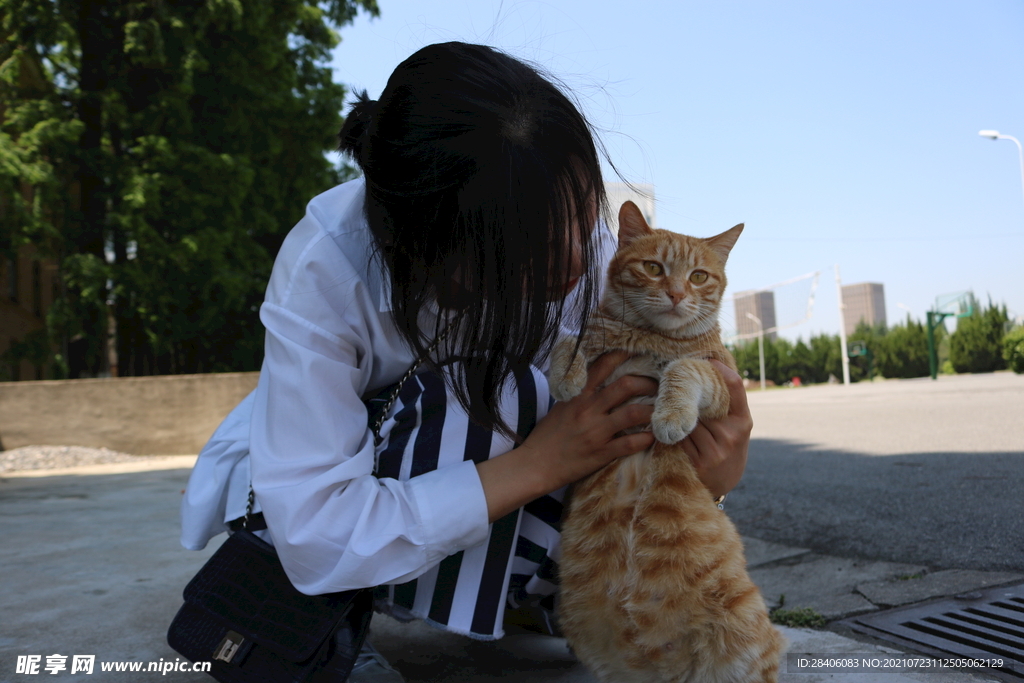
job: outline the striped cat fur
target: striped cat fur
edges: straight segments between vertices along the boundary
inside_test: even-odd
[[[554,398],[567,401],[584,389],[589,365],[604,352],[623,349],[633,354],[607,382],[625,374],[647,375],[659,381],[651,427],[657,441],[650,449],[620,459],[574,485],[562,530],[560,623],[572,649],[603,683],[766,683],[775,681],[785,640],[769,621],[765,602],[746,572],[742,542],[732,522],[712,501],[680,443],[700,419],[725,417],[729,408],[728,387],[708,359],[716,359],[735,369],[735,361],[719,339],[718,312],[726,285],[725,262],[743,227],[742,223],[715,237],[702,239],[650,228],[633,202],[626,202],[619,211],[619,248],[609,267],[606,290],[576,353],[576,338],[560,339],[553,352],[550,376]]]

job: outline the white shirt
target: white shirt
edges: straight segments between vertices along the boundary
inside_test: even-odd
[[[370,256],[373,241],[363,213],[365,186],[361,178],[333,188],[309,201],[306,214],[286,237],[276,260],[260,315],[266,330],[266,351],[258,386],[224,421],[200,454],[182,504],[182,545],[199,550],[231,520],[244,515],[251,469],[258,510],[264,510],[270,537],[292,582],[303,593],[314,594],[404,582],[417,577],[449,555],[484,542],[488,534],[487,504],[474,462],[464,461],[403,481],[373,477],[374,447],[363,399],[398,380],[415,360],[391,320],[389,285]],[[602,265],[614,254],[615,238],[602,220],[597,233]]]

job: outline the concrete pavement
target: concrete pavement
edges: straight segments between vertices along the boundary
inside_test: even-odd
[[[100,671],[101,662],[172,662],[179,658],[165,643],[166,628],[181,602],[181,590],[215,548],[198,553],[182,550],[178,544],[178,507],[191,459],[169,459],[125,465],[105,465],[33,476],[8,476],[0,481],[0,511],[5,529],[0,557],[4,588],[0,593],[0,683],[35,680],[31,675],[15,673],[18,655],[40,655],[45,667],[47,655],[67,655],[68,669],[52,676],[41,669],[47,680],[82,677],[70,673],[71,655],[83,654],[97,657],[91,681],[171,681],[177,683],[209,680],[205,675],[189,673],[121,673]],[[893,605],[903,599],[1009,579],[1007,574],[967,573],[920,585],[923,592],[898,593],[913,582],[897,578],[920,569],[918,565],[845,559],[782,544],[747,539],[750,570],[771,603],[785,595],[786,607],[810,607],[830,618],[878,608],[868,597]],[[531,635],[511,635],[496,643],[484,643],[437,631],[421,623],[401,624],[379,616],[374,623],[374,642],[410,682],[556,681],[564,683],[592,683],[593,678],[566,650],[563,640]],[[829,631],[786,628],[792,652],[838,655],[896,652],[895,648],[855,640]],[[938,683],[990,680],[982,676],[955,671],[925,673],[867,674],[783,674],[780,680],[790,683],[833,681],[896,683],[923,681]]]
[[[1024,571],[1024,395],[1024,375],[1003,372],[979,375],[941,376],[938,381],[918,379],[749,392],[748,399],[755,425],[745,477],[729,498],[727,510],[744,535],[810,549],[825,554],[945,568],[1003,571]]]

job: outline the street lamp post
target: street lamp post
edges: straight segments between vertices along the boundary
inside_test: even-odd
[[[766,390],[765,365],[764,346],[764,330],[762,320],[751,313],[747,312],[746,316],[752,320],[758,325],[759,331],[758,341],[759,351],[760,385],[762,391]]]
[[[993,140],[1004,139],[1013,141],[1018,148],[1020,166],[1021,172],[1022,190],[1024,190],[1024,149],[1018,139],[1012,136],[1002,134],[995,130],[979,130],[979,135]]]

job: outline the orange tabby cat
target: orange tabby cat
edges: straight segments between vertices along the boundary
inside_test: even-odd
[[[731,521],[714,503],[679,442],[694,429],[699,418],[721,418],[729,411],[729,394],[723,379],[708,360],[714,358],[735,369],[734,361],[719,339],[718,312],[726,281],[723,266],[743,227],[742,223],[713,238],[701,239],[650,228],[633,202],[625,202],[620,211],[619,250],[611,262],[605,294],[586,331],[577,355],[573,337],[560,340],[553,353],[550,376],[554,398],[565,401],[578,394],[586,383],[588,365],[604,352],[622,348],[634,354],[608,381],[624,374],[648,375],[660,380],[651,426],[657,441],[651,449],[620,459],[574,485],[562,532],[560,621],[566,637],[579,658],[605,683],[730,683],[775,681],[785,640],[771,624],[763,598],[747,574],[741,540]]]

